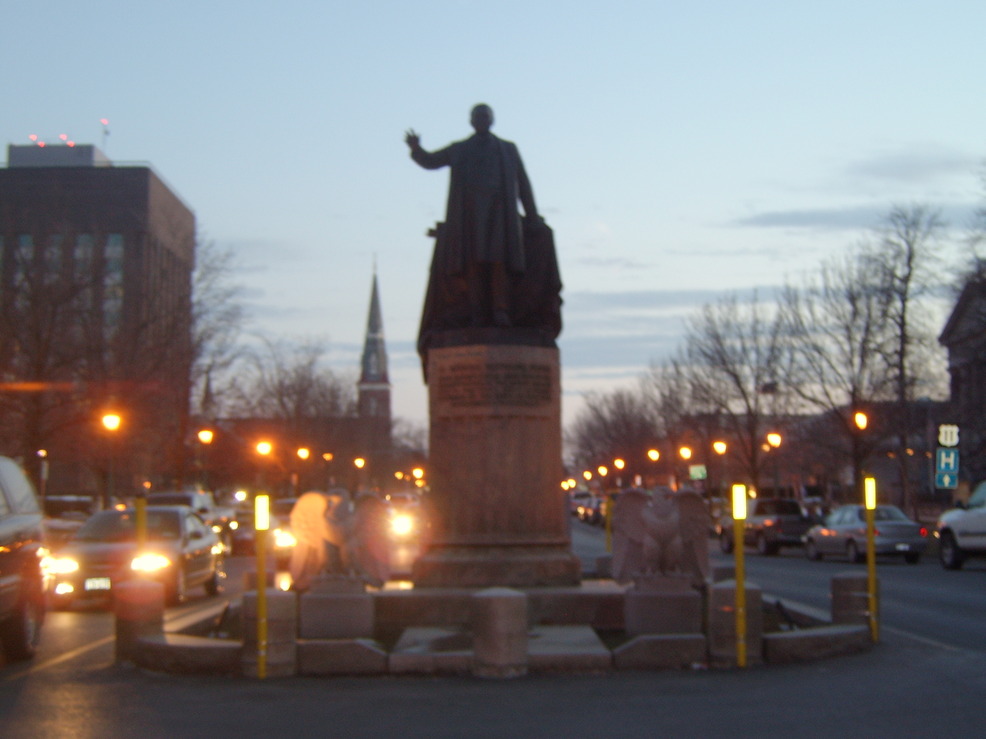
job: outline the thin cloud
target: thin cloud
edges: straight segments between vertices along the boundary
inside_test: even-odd
[[[846,174],[852,178],[866,178],[892,181],[896,183],[908,182],[925,184],[939,178],[967,175],[976,170],[980,163],[979,157],[933,145],[880,154],[852,162],[846,167]]]

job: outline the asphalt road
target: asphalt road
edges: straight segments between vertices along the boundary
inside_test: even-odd
[[[982,736],[982,696],[986,694],[986,628],[958,635],[939,628],[932,639],[909,621],[894,622],[898,618],[914,619],[925,609],[943,619],[951,604],[967,602],[973,617],[986,611],[985,569],[971,563],[959,573],[945,573],[935,562],[913,566],[887,564],[880,567],[886,623],[880,644],[867,654],[787,667],[764,667],[745,670],[546,675],[503,681],[463,678],[398,677],[266,680],[173,676],[113,665],[112,616],[97,610],[52,614],[45,630],[41,654],[32,664],[0,666],[0,738],[43,737],[370,737],[581,737],[830,736],[834,733],[879,737]],[[767,559],[750,552],[746,569],[767,590],[783,590],[826,607],[824,584],[831,574],[855,566],[836,562],[810,563],[797,552]],[[601,530],[575,525],[572,538],[578,555],[593,560],[603,540]],[[166,615],[172,619],[216,602],[197,593],[192,601]]]

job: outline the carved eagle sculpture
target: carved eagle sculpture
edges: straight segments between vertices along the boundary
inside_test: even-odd
[[[689,491],[658,490],[653,496],[643,489],[634,488],[623,492],[616,502],[613,514],[613,577],[619,582],[628,582],[639,576],[656,575],[688,575],[697,586],[705,581],[709,571],[708,538],[709,517],[704,502],[699,494]]]
[[[348,492],[334,490],[326,494],[319,492],[308,492],[299,497],[291,513],[292,529],[299,542],[292,560],[292,574],[296,581],[307,582],[323,573],[356,577],[373,586],[381,586],[389,578],[389,553],[386,533],[387,513],[385,504],[373,495],[359,496],[351,507]],[[308,548],[307,556],[301,552],[302,547]]]

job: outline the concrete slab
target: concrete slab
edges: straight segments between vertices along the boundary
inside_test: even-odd
[[[608,671],[612,669],[612,653],[602,642],[594,630],[587,626],[569,625],[567,626],[538,626],[531,629],[528,636],[528,662],[530,671],[551,672],[557,671],[572,672],[593,672]]]
[[[133,655],[133,661],[142,668],[170,673],[183,674],[237,675],[241,673],[242,646],[240,641],[215,639],[174,633],[166,633],[140,638]]]
[[[652,634],[638,636],[623,644],[613,650],[614,667],[619,670],[686,669],[706,664],[708,659],[706,639],[704,635],[700,634]]]
[[[467,674],[471,672],[472,662],[472,638],[470,634],[460,629],[437,627],[412,627],[405,630],[389,656],[389,671],[394,674],[412,673],[423,674]]]
[[[869,650],[873,646],[868,626],[862,625],[832,625],[764,634],[763,639],[764,660],[768,664],[786,664],[810,661],[831,657],[857,653]]]
[[[368,639],[318,639],[316,640],[299,640],[297,644],[298,674],[310,676],[341,675],[377,675],[386,674],[388,670],[388,654],[378,643]]]

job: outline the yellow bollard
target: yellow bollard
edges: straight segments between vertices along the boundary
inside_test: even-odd
[[[746,486],[741,484],[733,484],[732,489],[733,541],[735,568],[735,604],[736,659],[738,667],[745,668],[747,663],[746,642],[747,625],[746,620],[745,576],[744,565],[744,529],[747,512],[746,498],[747,492]]]
[[[137,549],[139,553],[143,553],[146,545],[147,520],[146,513],[146,498],[145,493],[142,489],[136,496],[135,509],[135,522]]]
[[[605,549],[607,553],[612,553],[612,522],[610,514],[611,500],[608,494],[604,494],[602,505],[602,511],[604,519],[605,539]]]
[[[266,540],[269,527],[269,495],[262,494],[255,497],[255,548],[257,567],[257,648],[258,653],[257,668],[257,677],[263,680],[266,676],[266,664],[268,635],[266,591],[267,582],[266,573]]]
[[[876,487],[875,478],[868,477],[864,479],[864,504],[866,512],[867,544],[868,605],[868,614],[872,642],[877,644],[879,637],[878,606],[875,549],[875,534],[874,513],[876,506]]]

